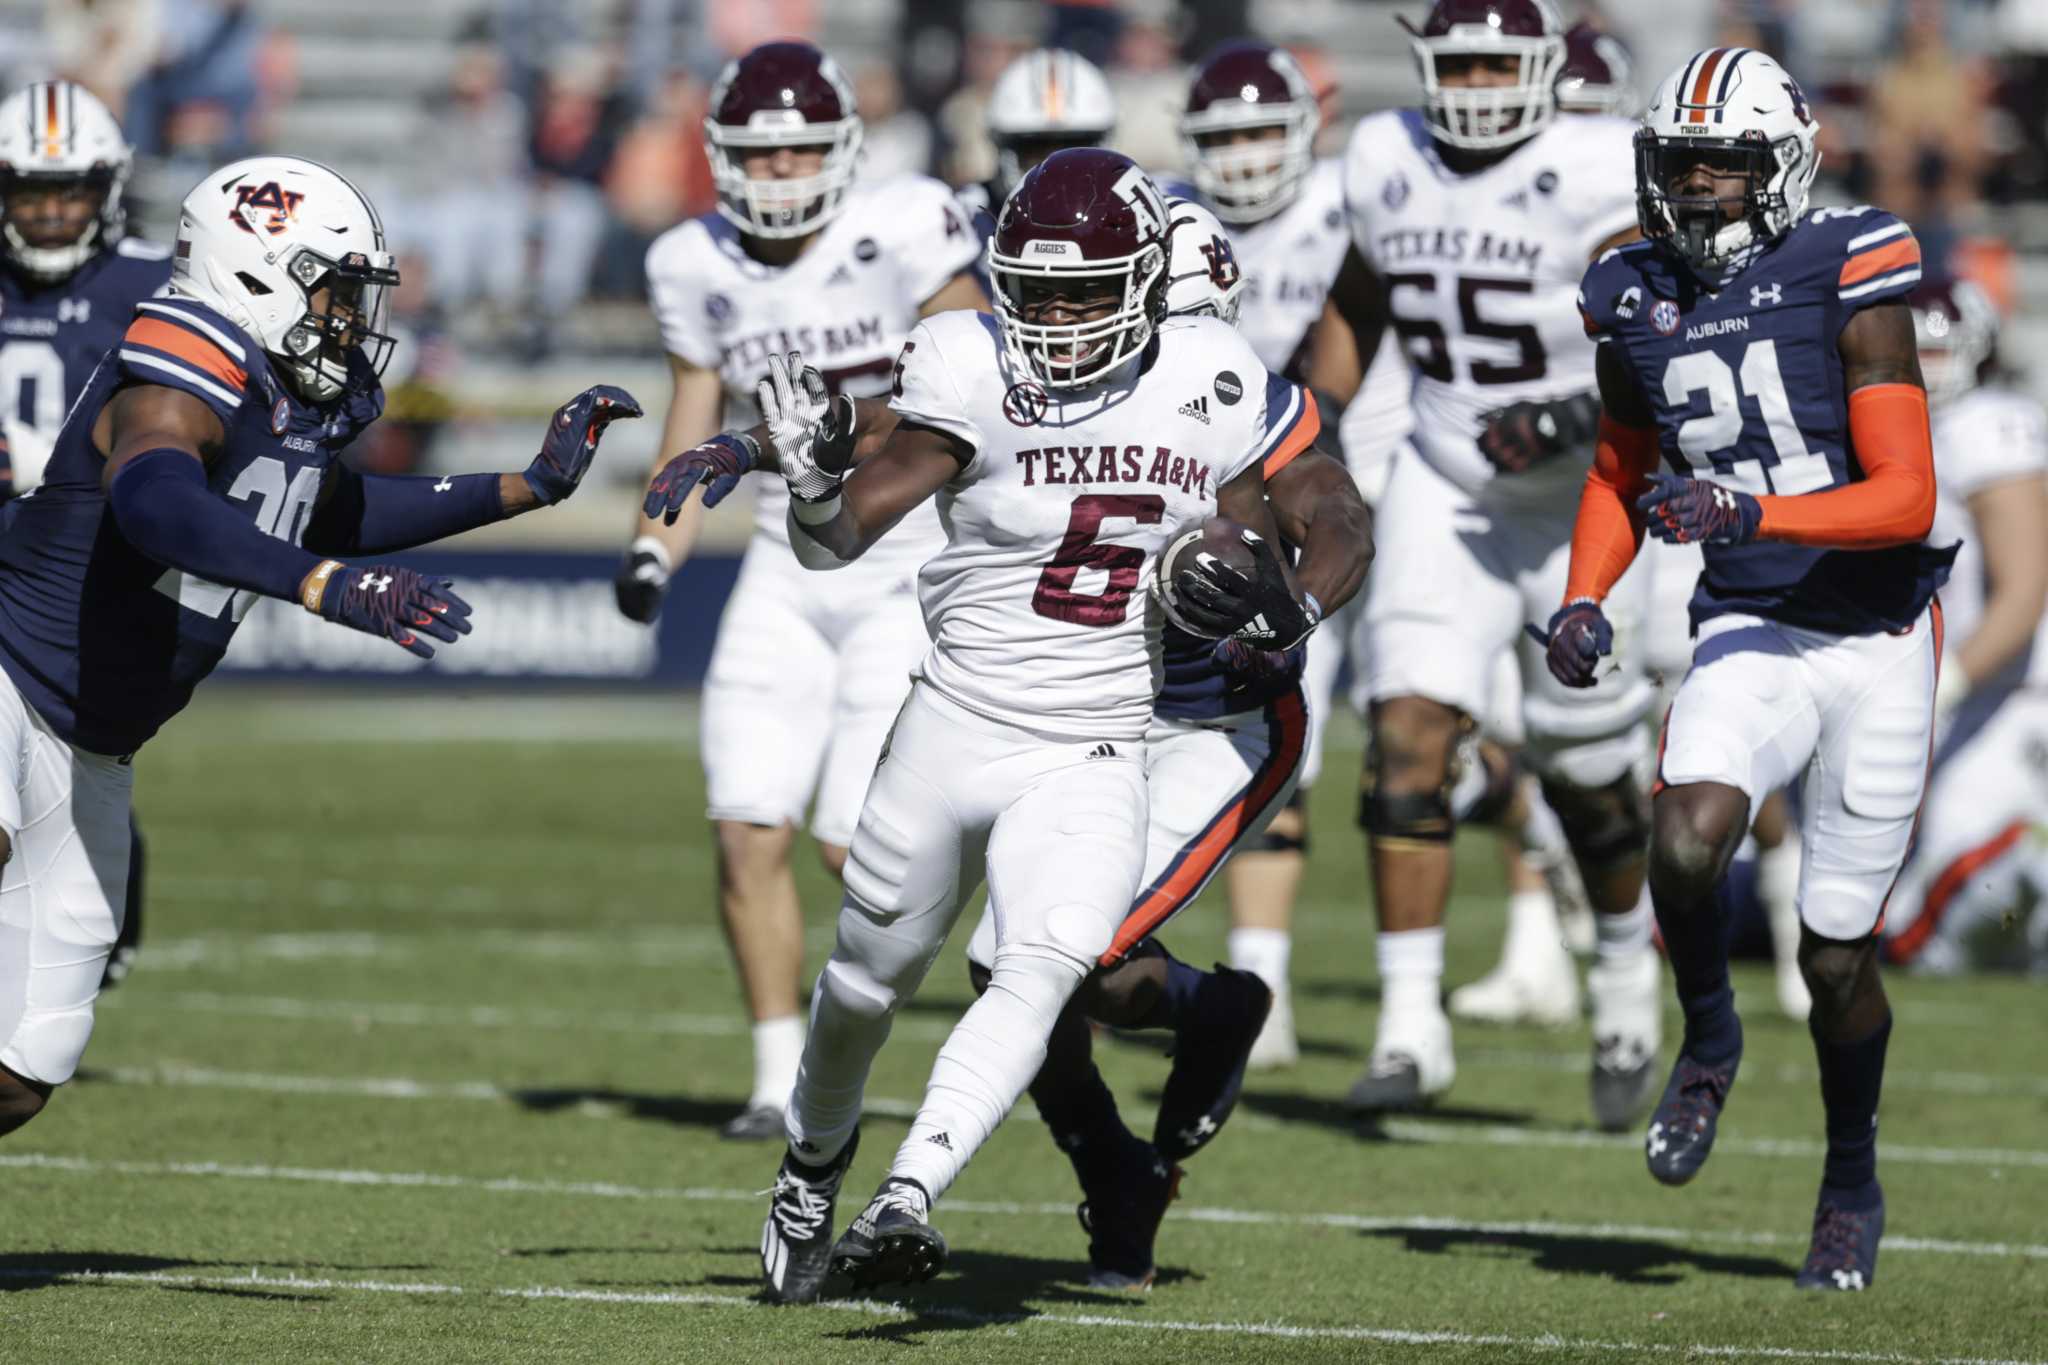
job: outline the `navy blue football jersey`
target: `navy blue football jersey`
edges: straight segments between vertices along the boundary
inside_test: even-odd
[[[1921,278],[1920,251],[1907,225],[1886,211],[1861,207],[1815,209],[1713,293],[1672,255],[1645,241],[1604,252],[1583,277],[1580,302],[1588,334],[1622,361],[1655,415],[1663,457],[1677,473],[1753,494],[1798,495],[1848,485],[1863,478],[1851,441],[1845,380],[1836,340],[1850,317],[1861,308],[1902,300]],[[1910,628],[1944,579],[1955,551],[1916,544],[1860,552],[1755,541],[1743,546],[1704,546],[1704,568],[1690,606],[1693,624],[1723,613],[1744,613],[1842,635]]]
[[[83,389],[101,357],[115,344],[132,318],[137,304],[165,291],[172,267],[168,248],[130,237],[93,256],[65,281],[44,285],[0,267],[0,428],[14,457],[17,491],[24,491],[38,480],[69,409]]]
[[[101,360],[61,429],[41,488],[7,505],[0,527],[0,666],[59,738],[102,755],[132,753],[187,703],[193,689],[217,664],[256,596],[167,568],[144,557],[122,537],[100,482],[105,461],[91,435],[100,411],[119,388],[140,383],[175,388],[209,405],[225,427],[223,453],[208,468],[208,486],[266,533],[298,544],[316,504],[328,467],[382,409],[382,391],[368,365],[359,365],[345,393],[326,406],[303,403],[286,388],[254,341],[216,310],[186,298],[145,300],[114,349]]]

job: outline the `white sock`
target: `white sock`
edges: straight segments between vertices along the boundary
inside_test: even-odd
[[[755,1022],[752,1028],[754,1076],[749,1106],[767,1105],[785,1107],[795,1084],[805,1042],[805,1022],[801,1013]]]
[[[1511,893],[1508,905],[1508,922],[1504,958],[1514,958],[1526,953],[1545,955],[1563,951],[1563,940],[1555,899],[1547,889],[1531,889]]]
[[[1376,958],[1382,986],[1382,1013],[1411,1010],[1439,1011],[1444,961],[1445,930],[1441,926],[1407,931],[1378,933],[1376,941]]]
[[[1654,920],[1649,894],[1646,887],[1633,908],[1621,914],[1596,913],[1593,917],[1596,933],[1596,962],[1610,967],[1650,949]]]
[[[1043,1064],[1053,1023],[1082,978],[1079,965],[1063,959],[999,951],[987,991],[971,1005],[952,1031],[934,1063],[923,1103],[891,1165],[889,1176],[917,1180],[935,1204],[1022,1095]]]
[[[1255,974],[1277,995],[1286,993],[1291,952],[1291,935],[1287,930],[1241,927],[1230,930],[1228,936],[1228,954],[1231,966]]]

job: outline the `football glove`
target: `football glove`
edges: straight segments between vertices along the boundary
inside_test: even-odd
[[[385,637],[421,658],[433,658],[434,648],[419,637],[423,634],[449,644],[471,631],[471,607],[451,591],[452,580],[430,577],[396,565],[350,566],[329,559],[309,574],[302,588],[302,604],[325,619],[365,633]]]
[[[1502,473],[1520,473],[1555,456],[1590,445],[1597,429],[1600,406],[1596,395],[1588,393],[1546,402],[1521,401],[1483,414],[1478,445],[1483,455]]]
[[[1288,587],[1278,556],[1257,533],[1247,529],[1240,534],[1254,557],[1255,571],[1249,578],[1211,554],[1200,553],[1177,572],[1174,585],[1178,610],[1188,625],[1209,638],[1230,637],[1262,650],[1291,650],[1311,633],[1320,619],[1320,608],[1311,595],[1297,601]]]
[[[785,357],[770,353],[767,376],[757,385],[757,403],[777,455],[778,465],[792,496],[806,502],[820,502],[832,497],[843,480],[852,454],[853,405],[849,398],[829,396],[822,376],[816,368],[804,364],[800,352],[792,351]]]
[[[1690,479],[1666,473],[1652,475],[1650,490],[1637,499],[1636,507],[1644,513],[1647,532],[1659,540],[1675,544],[1693,543],[1722,546],[1744,545],[1756,540],[1763,512],[1757,497],[1707,481]]]
[[[541,450],[523,475],[542,506],[552,505],[568,498],[574,492],[589,469],[606,426],[615,419],[641,417],[642,409],[627,391],[607,384],[587,389],[554,412]]]
[[[744,433],[721,433],[670,460],[651,481],[642,506],[648,520],[660,516],[665,524],[673,525],[692,490],[703,484],[703,506],[712,508],[725,498],[747,472],[759,467],[760,451],[755,439]]]
[[[1595,686],[1599,659],[1613,652],[1613,630],[1599,604],[1587,597],[1565,603],[1549,620],[1547,632],[1540,632],[1532,625],[1527,627],[1531,636],[1546,647],[1546,663],[1553,676],[1565,686],[1578,689]]]
[[[1294,658],[1289,651],[1261,649],[1235,638],[1226,638],[1216,642],[1211,652],[1211,662],[1231,678],[1254,683],[1264,682],[1288,677],[1295,672]]]
[[[615,577],[615,598],[619,610],[626,618],[641,624],[651,624],[657,619],[671,572],[671,562],[668,552],[661,542],[651,537],[640,537],[630,546]]]

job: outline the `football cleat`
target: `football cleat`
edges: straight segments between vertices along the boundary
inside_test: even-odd
[[[1397,1015],[1383,1013],[1367,1069],[1344,1098],[1346,1108],[1360,1114],[1407,1111],[1423,1107],[1448,1090],[1456,1076],[1449,1022],[1441,1009]]]
[[[1548,1028],[1561,1028],[1577,1021],[1581,1008],[1581,995],[1573,962],[1559,937],[1540,951],[1507,956],[1487,976],[1451,991],[1447,1003],[1449,1014],[1461,1019],[1503,1025],[1529,1025]]]
[[[1617,963],[1595,963],[1588,971],[1587,985],[1592,1004],[1594,1063],[1590,1081],[1590,1098],[1596,1125],[1605,1132],[1628,1130],[1642,1115],[1657,1093],[1655,1079],[1661,1036],[1661,972],[1657,952],[1646,945],[1639,953]]]
[[[750,1102],[744,1110],[719,1129],[721,1139],[737,1141],[765,1141],[783,1137],[785,1133],[784,1105]]]
[[[1718,1121],[1742,1058],[1738,1032],[1737,1050],[1728,1060],[1709,1067],[1698,1063],[1681,1051],[1648,1128],[1645,1147],[1646,1160],[1652,1177],[1668,1185],[1682,1185],[1693,1179],[1712,1149]]]
[[[1794,1284],[1797,1288],[1830,1291],[1863,1291],[1874,1283],[1876,1261],[1885,1219],[1885,1207],[1881,1188],[1875,1179],[1862,1189],[1833,1195],[1824,1185],[1816,1210],[1809,1252]]]
[[[1202,983],[1176,1035],[1172,1066],[1165,1082],[1157,1114],[1153,1144],[1168,1161],[1183,1160],[1215,1139],[1237,1104],[1249,1055],[1267,1018],[1273,998],[1271,991],[1256,974],[1218,964]]]
[[[1292,1068],[1299,1060],[1299,1046],[1295,1030],[1289,991],[1283,990],[1275,991],[1272,1006],[1247,1058],[1247,1069],[1254,1071],[1268,1071]]]
[[[1156,1275],[1153,1252],[1157,1232],[1169,1204],[1177,1197],[1183,1169],[1163,1159],[1152,1144],[1131,1137],[1117,1161],[1096,1180],[1084,1182],[1084,1200],[1076,1207],[1080,1223],[1090,1239],[1090,1288],[1121,1291],[1149,1289]]]
[[[763,1228],[761,1246],[762,1269],[770,1297],[780,1303],[811,1303],[818,1298],[829,1269],[833,1216],[836,1196],[858,1145],[857,1128],[837,1157],[821,1168],[800,1162],[793,1152],[786,1152],[772,1190],[769,1213]]]
[[[847,1276],[857,1290],[890,1284],[920,1284],[933,1278],[943,1268],[948,1251],[944,1237],[928,1221],[930,1198],[922,1185],[912,1180],[893,1177],[885,1180],[873,1199],[831,1250],[831,1271]]]

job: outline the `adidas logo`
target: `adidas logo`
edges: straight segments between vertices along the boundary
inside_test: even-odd
[[[947,1132],[942,1131],[931,1135],[927,1138],[928,1142],[950,1152],[954,1149]]]
[[[1210,423],[1208,399],[1207,395],[1200,395],[1188,403],[1184,403],[1178,410],[1181,415],[1193,417],[1206,425]]]
[[[1113,758],[1118,756],[1114,746],[1107,742],[1100,743],[1087,754],[1087,758],[1091,759],[1100,758]]]
[[[826,285],[831,286],[852,283],[853,279],[852,273],[846,264],[840,263],[827,278]]]

